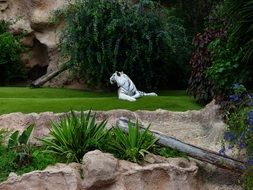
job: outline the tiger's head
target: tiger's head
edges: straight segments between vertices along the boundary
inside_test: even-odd
[[[124,84],[125,80],[126,80],[125,75],[122,70],[122,72],[115,71],[117,72],[113,73],[111,77],[110,78],[110,83],[112,84],[117,83],[118,86],[122,86]]]

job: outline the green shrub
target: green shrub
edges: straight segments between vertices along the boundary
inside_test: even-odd
[[[241,64],[240,63],[243,56],[243,49],[237,49],[235,45],[235,41],[232,39],[216,39],[210,43],[208,48],[211,54],[212,58],[212,66],[211,66],[207,69],[206,73],[208,77],[214,84],[216,89],[219,89],[219,91],[228,92],[230,88],[233,84],[237,82],[241,83],[245,83],[250,75],[250,74],[245,67]]]
[[[64,10],[57,13],[57,17],[64,17],[66,25],[63,31],[61,41],[61,49],[65,57],[70,58],[70,62],[78,71],[79,75],[83,77],[88,84],[95,85],[108,84],[108,80],[111,74],[116,70],[124,70],[135,82],[138,87],[144,89],[158,87],[166,87],[170,84],[185,81],[185,77],[188,73],[186,61],[189,54],[188,41],[185,34],[185,30],[182,25],[181,20],[171,16],[161,7],[151,1],[140,1],[140,3],[134,5],[127,0],[120,1],[116,0],[76,0],[74,5],[70,6]]]
[[[21,61],[20,57],[20,53],[24,52],[24,47],[19,43],[20,37],[21,36],[14,36],[10,33],[7,31],[9,24],[4,21],[0,21],[0,50],[1,48],[0,55],[0,84],[7,84],[12,81],[14,80],[21,79],[25,79],[26,72],[25,69],[24,65]]]
[[[247,12],[250,7],[250,5],[246,3],[249,0],[243,1],[226,0],[222,2],[213,10],[208,23],[208,28],[212,28],[219,29],[224,31],[224,35],[214,40],[209,44],[208,49],[211,56],[212,64],[206,71],[208,79],[212,81],[214,85],[217,92],[216,92],[215,96],[223,96],[228,94],[229,90],[233,83],[238,83],[238,82],[247,86],[252,86],[252,79],[253,68],[251,63],[250,65],[250,52],[252,48],[250,48],[251,42],[247,43],[243,40],[249,40],[253,36],[248,33],[250,24],[253,21],[247,20],[246,18],[251,15],[250,12],[251,11]],[[242,18],[246,19],[245,22],[240,21]],[[242,6],[244,3],[244,7]]]
[[[16,162],[16,157],[17,155],[15,151],[5,148],[2,147],[0,150],[0,166],[1,170],[0,175],[0,182],[6,180],[10,173],[13,172],[17,173],[19,175],[30,172],[36,170],[41,170],[45,169],[48,165],[52,165],[54,164],[62,161],[60,158],[55,156],[55,155],[44,153],[43,148],[33,147],[31,149],[31,153],[32,157],[31,162],[27,165],[21,166],[20,168]]]
[[[26,165],[30,164],[32,159],[31,148],[31,146],[29,142],[28,143],[31,134],[33,130],[34,126],[34,124],[30,125],[23,131],[21,135],[19,135],[19,131],[16,131],[13,133],[11,135],[8,142],[8,148],[11,152],[15,153],[15,162],[19,168]]]
[[[12,151],[7,151],[7,149],[3,148],[1,148],[0,155],[0,165],[1,169],[0,176],[0,181],[5,181],[8,176],[10,172],[15,172],[17,169],[18,168],[16,162],[15,163],[16,153]]]
[[[29,125],[20,135],[18,131],[13,132],[9,138],[8,143],[8,147],[3,144],[0,145],[0,166],[1,170],[0,175],[0,181],[5,181],[8,176],[10,172],[14,172],[20,175],[34,170],[43,170],[46,166],[62,161],[54,155],[42,152],[43,148],[39,147],[35,147],[30,144],[29,139],[35,125]],[[0,137],[3,131],[3,134],[6,134],[6,130],[2,130],[1,129]]]
[[[188,94],[193,95],[194,97],[197,101],[198,102],[202,104],[206,104],[210,102],[213,98],[215,95],[215,91],[213,83],[206,75],[207,70],[212,64],[210,52],[208,50],[208,46],[211,42],[217,38],[219,38],[224,35],[224,31],[219,29],[215,29],[209,28],[211,29],[207,29],[201,34],[197,34],[194,39],[193,42],[196,47],[196,49],[193,53],[191,58],[190,63],[192,67],[192,72],[190,77],[188,86],[187,90]]]
[[[227,97],[227,102],[225,108],[225,115],[227,126],[227,130],[224,134],[224,139],[225,143],[220,151],[220,154],[225,154],[227,149],[231,149],[236,148],[240,150],[246,149],[247,167],[242,177],[243,186],[245,190],[251,190],[253,187],[253,182],[252,184],[253,178],[252,174],[253,160],[253,95],[249,94],[244,86],[237,83],[233,85],[230,91],[231,94]],[[227,145],[229,146],[224,146]]]
[[[81,162],[82,159],[85,153],[92,150],[99,149],[103,145],[106,134],[105,126],[106,122],[105,120],[98,124],[96,122],[95,115],[91,117],[91,110],[86,116],[82,110],[80,117],[72,110],[69,116],[68,115],[61,119],[59,123],[52,123],[52,127],[50,130],[49,136],[41,139],[42,143],[46,146],[46,152],[57,154],[62,156],[67,159],[68,162],[72,161]]]
[[[110,139],[107,143],[108,143],[109,151],[111,152],[117,157],[131,161],[135,162],[139,162],[143,159],[145,155],[154,145],[157,140],[149,131],[149,127],[148,127],[143,131],[140,130],[140,125],[139,123],[133,124],[130,122],[128,124],[128,133],[125,132],[121,129],[117,127],[112,128],[111,130],[111,134]]]

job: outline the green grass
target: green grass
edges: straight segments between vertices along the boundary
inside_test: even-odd
[[[97,110],[127,109],[132,111],[141,109],[142,110],[155,110],[159,108],[174,111],[182,111],[199,109],[202,107],[195,103],[192,97],[187,96],[184,91],[163,91],[158,93],[159,97],[143,97],[139,99],[135,102],[130,102],[117,99],[117,92],[112,93],[106,92],[92,92],[79,90],[61,89],[45,88],[33,89],[21,87],[0,87],[0,114],[5,114],[13,112],[21,112],[25,113],[36,112],[43,112],[47,111],[58,112],[66,112],[71,109],[78,110],[89,110],[87,109]]]

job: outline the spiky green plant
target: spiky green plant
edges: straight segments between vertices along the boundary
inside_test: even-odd
[[[90,110],[86,116],[82,110],[80,117],[73,111],[71,111],[70,115],[67,115],[61,119],[59,123],[53,122],[50,131],[49,136],[41,139],[42,143],[46,146],[46,152],[50,152],[64,156],[68,162],[73,161],[80,162],[84,154],[89,151],[96,149],[100,149],[107,133],[105,129],[106,124],[106,120],[104,120],[99,124],[96,123],[96,116],[91,114]]]
[[[126,133],[121,129],[117,127],[112,128],[111,131],[111,141],[108,142],[109,149],[118,157],[135,162],[139,162],[143,159],[145,155],[154,145],[157,140],[149,131],[150,125],[144,130],[143,131],[140,129],[140,125],[138,121],[134,124],[130,122],[128,124],[128,133]]]
[[[252,20],[253,14],[253,0],[239,0],[241,1],[235,0],[226,0],[226,10],[229,17],[232,21],[232,25],[233,33],[237,38],[239,43],[241,47],[245,48],[246,51],[244,59],[248,60],[252,60],[253,58],[253,18]]]

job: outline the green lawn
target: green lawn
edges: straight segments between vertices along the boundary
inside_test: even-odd
[[[155,110],[159,108],[174,111],[183,111],[190,110],[199,109],[202,107],[200,105],[196,104],[192,98],[186,95],[185,91],[163,91],[158,93],[159,97],[141,97],[138,101],[134,102],[130,102],[126,101],[118,100],[117,96],[117,92],[112,93],[104,92],[91,92],[79,90],[62,89],[44,88],[34,89],[19,87],[0,87],[0,114],[4,114],[14,112],[24,112],[22,113],[39,112],[51,111],[54,112],[65,112],[71,109],[78,110],[86,110],[90,109],[95,110],[105,110],[118,109],[139,110],[139,109],[146,110]]]

